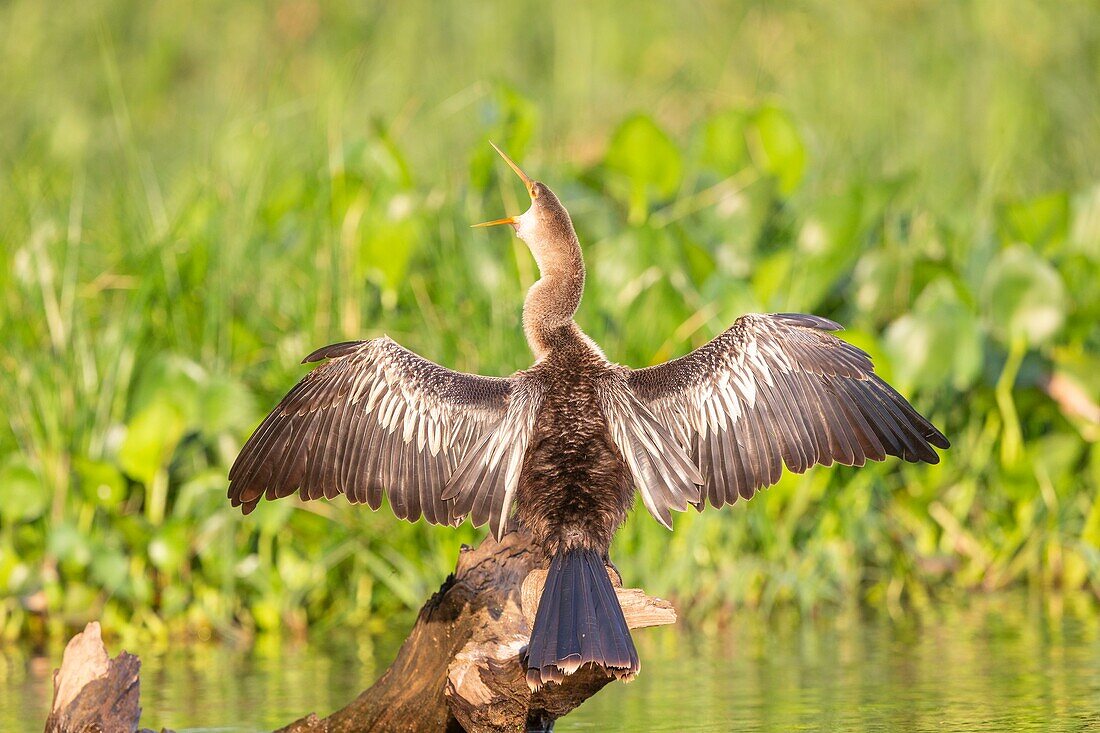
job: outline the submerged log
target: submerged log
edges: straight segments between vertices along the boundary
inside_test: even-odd
[[[560,684],[550,684],[533,693],[526,683],[522,659],[545,579],[545,571],[538,568],[540,553],[524,531],[510,533],[499,543],[489,535],[477,548],[463,547],[455,571],[421,609],[412,630],[391,665],[375,683],[345,707],[322,719],[313,713],[281,729],[280,733],[346,733],[361,731],[494,733],[498,731],[550,731],[555,720],[576,708],[613,679],[600,670],[586,666]],[[79,731],[135,731],[138,723],[138,659],[124,652],[110,661],[100,639],[98,624],[92,624],[68,644],[61,669],[55,674],[55,704],[46,727],[47,733],[69,733]],[[622,589],[617,573],[610,573],[630,628],[674,623],[677,615],[669,602],[648,597],[639,589]]]

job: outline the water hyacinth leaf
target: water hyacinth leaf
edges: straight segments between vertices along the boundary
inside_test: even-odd
[[[952,282],[946,278],[940,278],[929,284],[920,295],[912,311],[899,318],[887,329],[886,344],[899,386],[905,390],[939,388],[948,385],[960,390],[968,388],[980,374],[982,363],[982,335],[978,318],[968,305],[961,301]]]
[[[789,250],[783,250],[758,260],[751,277],[753,289],[760,303],[765,304],[768,309],[775,309],[786,310],[786,296],[789,291],[790,277],[795,261],[794,253]]]
[[[259,503],[253,513],[249,515],[248,524],[257,528],[261,534],[271,536],[275,535],[286,526],[288,520],[295,507],[291,501],[271,502],[264,501]]]
[[[801,135],[789,114],[780,108],[770,105],[761,108],[753,117],[749,130],[749,138],[754,158],[758,166],[764,171],[776,178],[781,194],[788,195],[796,190],[803,177],[807,162],[807,154]]]
[[[1071,221],[1068,244],[1071,249],[1078,252],[1087,257],[1094,263],[1100,262],[1100,184],[1097,184],[1073,197],[1071,208],[1072,221]]]
[[[614,134],[603,163],[609,175],[609,187],[628,202],[630,222],[640,224],[648,215],[650,201],[671,198],[678,190],[682,176],[682,164],[680,152],[665,132],[647,115],[635,115],[622,123]]]
[[[1085,445],[1076,434],[1065,432],[1054,432],[1031,440],[1027,447],[1029,460],[1036,473],[1050,481],[1056,492],[1064,496],[1072,494],[1075,489],[1074,475],[1078,468],[1085,450]]]
[[[404,282],[410,261],[423,237],[422,224],[412,216],[416,205],[408,194],[399,194],[390,200],[385,211],[375,213],[370,218],[369,226],[364,228],[357,270],[358,277],[372,276],[390,295],[391,302],[400,285]]]
[[[74,461],[74,469],[84,495],[88,500],[101,507],[114,507],[124,500],[126,495],[126,480],[115,465],[102,461],[94,461],[83,458],[79,458]]]
[[[197,422],[200,412],[200,397],[207,378],[205,369],[195,361],[173,354],[162,354],[152,359],[142,370],[131,404],[132,415],[157,402],[167,402],[172,404],[188,425],[193,425]]]
[[[146,486],[151,485],[157,472],[169,462],[179,442],[185,433],[187,424],[175,402],[167,399],[163,399],[150,403],[127,424],[126,435],[119,450],[119,463],[125,473]]]
[[[813,311],[841,279],[847,277],[861,249],[858,240],[862,210],[862,194],[858,188],[841,195],[825,197],[812,206],[798,235],[797,244],[799,255],[796,259],[790,289],[792,298],[786,306],[796,310]]]
[[[997,210],[997,222],[1003,241],[1007,244],[1026,243],[1041,250],[1061,244],[1067,235],[1070,217],[1070,203],[1068,194],[1063,191],[1056,191],[1032,199],[1002,204]]]
[[[49,496],[45,486],[41,483],[24,456],[13,454],[8,457],[0,470],[0,517],[9,522],[31,521],[44,513],[49,503]]]
[[[169,571],[182,565],[187,555],[187,534],[185,526],[179,522],[172,522],[158,529],[157,533],[148,546],[148,556],[152,564],[160,570]]]
[[[48,551],[60,561],[64,563],[69,563],[82,568],[89,564],[93,556],[91,544],[88,538],[69,522],[62,522],[50,528],[47,544]]]
[[[1094,332],[1095,325],[1100,319],[1100,297],[1096,297],[1099,291],[1096,284],[1100,282],[1100,259],[1090,259],[1088,255],[1077,252],[1066,252],[1057,257],[1057,268],[1062,278],[1069,298],[1074,304],[1074,315],[1069,324],[1071,331],[1064,337],[1068,341],[1088,340]]]
[[[116,591],[127,581],[129,574],[128,560],[123,553],[113,548],[97,547],[91,561],[91,574],[96,583],[106,591],[112,593]]]
[[[1064,320],[1067,306],[1065,288],[1061,277],[1051,264],[1024,245],[1016,245],[1001,251],[987,269],[982,287],[983,312],[994,334],[1006,343],[1017,337],[1024,338],[1032,346],[1047,343],[1060,329]]]
[[[1054,366],[1049,372],[1050,383],[1048,387],[1051,391],[1061,390],[1065,395],[1064,399],[1071,401],[1081,417],[1089,417],[1094,411],[1091,407],[1100,402],[1100,353],[1078,347],[1057,346],[1051,349],[1050,356]]]
[[[204,434],[212,436],[223,432],[243,430],[254,425],[259,416],[255,397],[247,387],[238,380],[224,375],[218,375],[211,378],[203,390],[200,399],[202,420],[201,427]]]
[[[693,283],[704,283],[713,275],[716,269],[716,261],[709,251],[698,243],[686,238],[681,238],[681,244],[683,255],[683,260],[688,269]]]
[[[748,121],[748,115],[744,112],[736,110],[726,110],[711,116],[703,126],[703,137],[702,164],[726,177],[733,174],[745,167],[748,156],[745,139],[745,131]]]
[[[862,256],[854,269],[854,299],[860,311],[881,318],[883,313],[892,315],[903,306],[898,285],[903,263],[897,255],[879,250],[872,250]]]

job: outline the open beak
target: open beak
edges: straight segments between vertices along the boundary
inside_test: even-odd
[[[513,225],[517,224],[517,218],[511,216],[503,218],[471,225],[471,228],[479,228],[495,226],[507,224]]]
[[[490,141],[490,144],[493,148],[519,177],[524,183],[529,195],[534,201],[534,181],[513,161],[498,147]],[[499,219],[472,225],[472,228],[477,228],[495,226],[507,224],[515,226],[518,222],[516,216],[510,216]]]
[[[533,194],[534,181],[513,161],[498,147],[490,141],[490,144],[496,152],[497,152],[524,183],[530,196]]]

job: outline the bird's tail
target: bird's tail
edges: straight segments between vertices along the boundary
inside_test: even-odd
[[[640,663],[624,615],[601,557],[596,551],[585,549],[571,549],[557,552],[552,559],[532,630],[527,653],[527,682],[533,690],[548,682],[559,682],[586,664],[592,664],[603,668],[616,678],[629,680],[639,671]]]

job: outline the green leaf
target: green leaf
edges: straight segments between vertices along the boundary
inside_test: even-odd
[[[756,264],[751,278],[753,290],[760,302],[766,304],[771,304],[776,302],[789,285],[791,272],[795,262],[794,253],[790,250],[781,250],[769,256],[759,259]]]
[[[92,549],[88,538],[70,523],[64,522],[56,525],[50,530],[47,545],[49,552],[64,563],[70,563],[78,567],[85,567],[92,560]]]
[[[1100,183],[1080,192],[1073,198],[1071,208],[1071,223],[1067,249],[1078,252],[1086,257],[1094,263],[1100,262]]]
[[[272,536],[276,535],[285,528],[295,508],[293,504],[285,501],[281,502],[260,501],[253,513],[248,516],[248,523],[258,528],[261,534]]]
[[[747,113],[736,110],[726,110],[710,117],[706,122],[703,129],[703,164],[726,176],[734,174],[745,166],[748,156],[745,139],[745,132],[749,119]]]
[[[41,516],[49,505],[49,496],[46,488],[38,478],[25,457],[14,453],[6,459],[0,471],[0,516],[9,522],[29,521]]]
[[[186,421],[174,402],[162,399],[151,403],[131,419],[127,427],[126,435],[119,450],[119,461],[122,468],[127,474],[148,487],[152,485],[155,474],[169,462],[186,429]]]
[[[169,353],[164,353],[157,356],[143,368],[131,404],[131,414],[135,414],[153,403],[164,402],[172,404],[188,425],[193,425],[198,421],[200,406],[200,398],[206,378],[206,373],[202,366],[191,360]]]
[[[222,375],[212,377],[203,390],[201,396],[201,428],[203,433],[211,436],[230,431],[246,429],[254,424],[258,416],[255,398],[249,389],[238,380]]]
[[[907,305],[908,297],[900,297],[898,283],[904,265],[896,254],[880,249],[874,249],[861,256],[853,274],[855,287],[852,292],[859,310],[881,319],[885,313],[887,317],[895,314]],[[899,302],[905,300],[904,305]]]
[[[1000,251],[987,269],[982,286],[982,299],[985,316],[991,323],[993,332],[1005,343],[1017,336],[1022,337],[1033,346],[1045,343],[1057,334],[1063,324],[1067,303],[1063,281],[1053,266],[1026,246],[1019,245]]]
[[[1070,215],[1069,195],[1063,191],[1057,191],[1028,200],[1009,203],[1000,206],[997,213],[997,220],[1005,244],[1026,243],[1040,249],[1061,244],[1065,239],[1068,231]]]
[[[840,195],[820,197],[807,212],[797,240],[798,255],[792,264],[792,276],[787,284],[790,300],[786,306],[798,310],[815,311],[821,302],[842,278],[847,278],[860,251],[858,239],[861,218],[863,197],[860,189],[853,189]]]
[[[394,293],[405,280],[412,257],[424,237],[421,224],[412,214],[417,206],[408,194],[399,194],[389,201],[386,212],[376,212],[371,218],[368,226],[364,227],[364,236],[359,252],[359,265],[357,274],[361,277],[372,275],[389,293]]]
[[[753,144],[753,152],[757,165],[763,170],[777,179],[780,192],[785,195],[790,195],[797,188],[803,177],[807,161],[806,150],[800,134],[792,119],[786,112],[775,106],[765,106],[754,115],[749,130],[749,139]]]
[[[889,327],[886,334],[886,343],[899,385],[904,390],[933,388],[949,385],[961,391],[969,387],[980,374],[982,363],[982,334],[976,314],[959,298],[951,281],[941,277],[929,284],[920,295],[911,313],[905,314]]]
[[[281,616],[279,604],[275,599],[269,598],[264,598],[253,603],[251,607],[251,614],[258,628],[264,631],[274,631],[280,628],[281,624]]]
[[[126,498],[126,483],[125,479],[116,466],[106,462],[89,460],[84,458],[78,458],[74,463],[74,468],[84,494],[88,500],[101,507],[115,507]]]
[[[148,549],[148,555],[152,564],[160,570],[167,571],[179,568],[187,557],[187,535],[185,526],[176,521],[162,526],[149,544]]]
[[[109,592],[114,592],[128,580],[129,570],[127,558],[120,552],[114,548],[98,547],[91,561],[91,572],[93,577],[100,586]]]
[[[669,137],[649,116],[635,115],[622,123],[614,134],[603,164],[612,178],[611,188],[625,194],[629,207],[630,222],[637,224],[643,222],[649,213],[649,206],[652,200],[670,198],[679,190],[682,174],[681,155]]]

